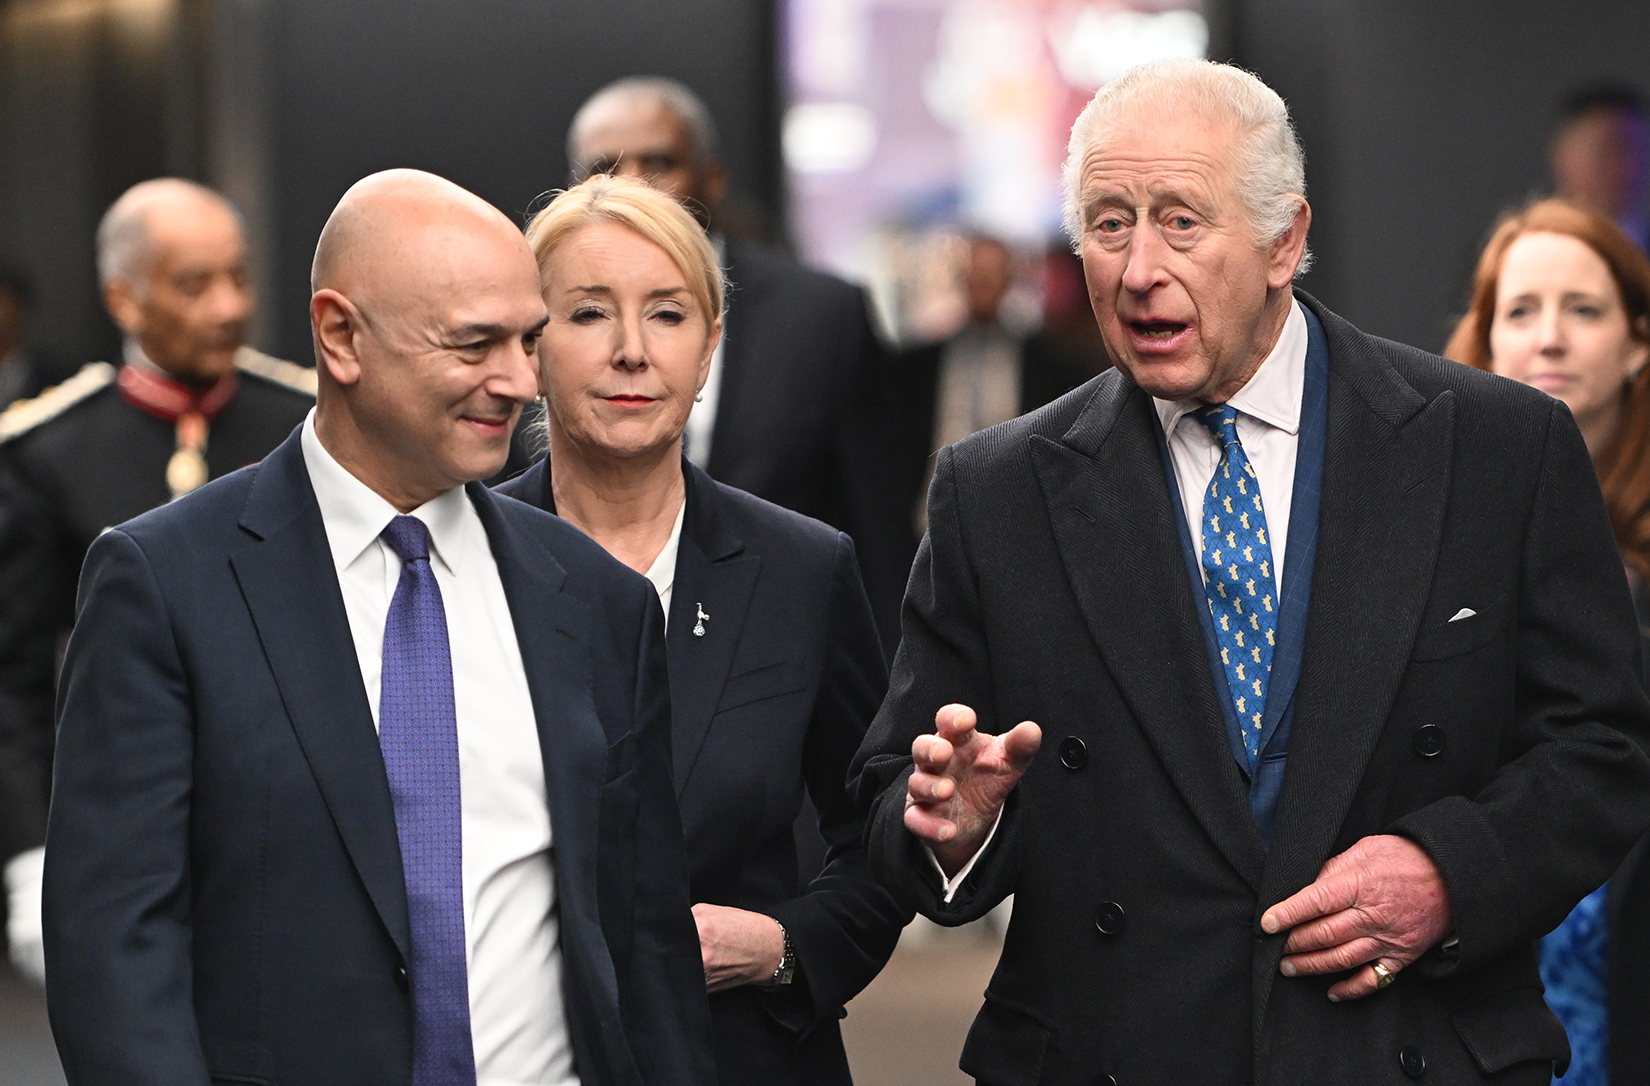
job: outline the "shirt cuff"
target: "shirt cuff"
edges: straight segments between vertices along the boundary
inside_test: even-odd
[[[956,892],[984,854],[994,838],[1002,818],[1002,810],[999,809],[986,838],[970,859],[954,876],[947,878],[944,871],[930,847],[925,844],[923,848],[933,867],[940,877],[943,891],[942,903],[950,904]]]

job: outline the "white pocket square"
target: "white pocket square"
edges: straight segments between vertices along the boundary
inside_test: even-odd
[[[1470,608],[1463,607],[1447,622],[1452,623],[1459,621],[1475,616],[1477,612]]]

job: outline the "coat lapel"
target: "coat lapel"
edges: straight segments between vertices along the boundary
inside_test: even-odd
[[[1122,695],[1207,834],[1243,877],[1258,889],[1264,856],[1248,807],[1244,781],[1233,760],[1214,691],[1152,427],[1150,398],[1115,370],[1101,379],[1087,407],[1060,442],[1035,437],[1031,451],[1061,557],[1086,623]]]
[[[667,654],[672,696],[674,779],[677,796],[682,794],[704,742],[729,675],[762,559],[744,554],[745,542],[731,534],[722,520],[717,487],[703,471],[684,461],[687,492],[683,529],[675,568],[667,640]],[[708,616],[701,636],[694,633],[700,606]]]
[[[1447,392],[1428,402],[1402,378],[1361,333],[1305,299],[1319,314],[1328,337],[1331,365],[1328,427],[1318,544],[1290,750],[1263,887],[1263,908],[1312,882],[1335,842],[1402,680],[1430,587],[1439,547],[1453,461],[1454,397]]]
[[[338,831],[375,907],[405,960],[411,953],[403,870],[389,786],[322,520],[302,457],[298,431],[263,462],[244,506],[240,524],[257,541],[231,555],[231,563],[295,733]]]
[[[546,544],[518,528],[502,511],[502,499],[477,482],[466,489],[486,529],[520,648],[541,747],[554,843],[553,851],[559,909],[565,929],[563,944],[570,949],[601,944],[597,877],[602,786],[607,778],[608,741],[592,696],[591,619],[583,603],[562,590],[568,574]],[[604,969],[606,982],[613,983],[610,963]]]

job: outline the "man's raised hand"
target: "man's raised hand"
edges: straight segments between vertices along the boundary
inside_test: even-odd
[[[1027,769],[1041,742],[1041,729],[1029,720],[998,736],[976,731],[977,715],[969,706],[949,703],[936,713],[936,733],[917,737],[911,747],[916,769],[909,779],[903,822],[909,831],[928,844],[945,873],[953,876],[983,844],[1012,788]]]

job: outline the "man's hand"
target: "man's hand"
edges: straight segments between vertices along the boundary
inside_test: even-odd
[[[911,746],[916,769],[909,779],[904,818],[906,829],[928,844],[948,877],[960,870],[984,842],[1008,795],[1027,768],[1041,743],[1041,730],[1034,722],[1023,722],[1002,735],[994,736],[976,732],[977,715],[970,707],[950,703],[936,713],[936,734],[919,736]]]
[[[768,981],[781,964],[784,943],[780,925],[773,917],[740,909],[698,902],[691,907],[698,932],[707,991],[714,992],[744,984]]]
[[[1280,970],[1287,976],[1357,971],[1328,990],[1332,1002],[1360,998],[1378,990],[1380,976],[1373,966],[1378,962],[1395,975],[1441,939],[1452,925],[1448,893],[1438,868],[1424,850],[1408,839],[1391,835],[1366,836],[1343,853],[1328,860],[1313,883],[1265,912],[1260,923],[1269,935],[1291,928]]]

